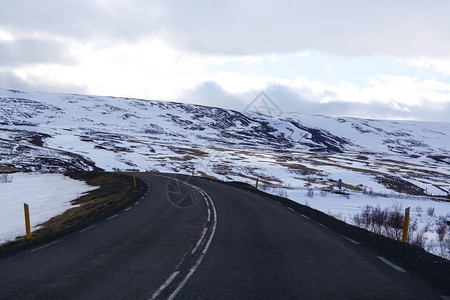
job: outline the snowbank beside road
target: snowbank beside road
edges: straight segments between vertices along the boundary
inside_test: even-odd
[[[30,210],[30,218],[32,231],[38,229],[39,225],[53,217],[62,213],[68,209],[74,207],[69,201],[79,198],[84,193],[98,188],[90,186],[81,181],[75,180],[60,174],[15,173],[13,174],[8,174],[8,179],[13,179],[9,182],[0,182],[0,244],[13,240],[18,236],[25,235],[24,210],[23,203],[28,203]]]

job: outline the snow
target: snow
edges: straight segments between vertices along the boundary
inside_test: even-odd
[[[423,230],[428,227],[425,237],[428,239],[425,248],[436,244],[437,236],[434,230],[437,223],[440,217],[450,219],[450,204],[447,202],[438,201],[425,197],[398,195],[383,197],[370,195],[361,193],[351,192],[348,198],[339,194],[329,193],[321,195],[319,190],[314,190],[314,196],[309,198],[307,189],[289,189],[285,188],[270,191],[266,191],[272,194],[278,194],[281,190],[287,193],[288,198],[300,204],[306,205],[339,219],[349,224],[353,224],[353,216],[360,214],[367,205],[374,207],[380,206],[381,209],[399,207],[403,210],[410,206],[410,224],[417,221],[417,231]],[[434,208],[435,214],[431,216],[426,213],[429,208]]]
[[[62,213],[68,209],[76,206],[71,205],[69,201],[79,198],[83,193],[99,188],[88,185],[84,182],[72,179],[60,174],[17,173],[7,175],[11,182],[0,182],[0,244],[13,240],[17,237],[25,235],[24,202],[29,205],[31,229],[33,231],[39,228],[41,224],[53,217]]]
[[[308,116],[286,112],[276,118],[248,112],[241,113],[221,109],[170,102],[65,94],[15,92],[0,89],[0,121],[3,125],[0,129],[0,165],[17,166],[26,170],[37,170],[43,163],[36,158],[60,159],[79,169],[79,157],[68,154],[77,154],[104,170],[136,168],[142,170],[190,174],[193,168],[196,175],[203,174],[225,180],[243,181],[252,184],[259,178],[261,186],[268,185],[280,190],[284,187],[293,200],[310,205],[324,212],[343,216],[349,221],[367,205],[387,207],[400,203],[403,207],[411,206],[413,218],[417,217],[420,226],[435,222],[439,215],[445,216],[449,213],[450,203],[437,202],[426,196],[418,197],[402,195],[383,185],[379,178],[395,177],[425,189],[427,194],[446,196],[450,191],[450,123],[374,120],[342,117]],[[320,197],[317,189],[331,189],[339,179],[350,188],[350,200],[330,193],[325,197]],[[43,138],[44,148],[28,142],[35,133],[44,133],[50,136]],[[321,138],[337,146],[342,153],[316,151],[325,144]],[[373,197],[357,192],[364,188],[390,197]],[[433,206],[438,216],[428,217],[425,210]],[[306,197],[308,187],[317,191],[313,198]],[[83,163],[85,171],[93,168]],[[424,212],[414,212],[419,205]],[[58,172],[64,171],[67,165],[62,165]],[[21,221],[24,214],[20,208]],[[432,157],[442,157],[438,161]]]

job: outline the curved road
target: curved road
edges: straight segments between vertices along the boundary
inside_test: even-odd
[[[187,299],[195,298],[224,299],[236,298],[249,299],[300,299],[359,299],[363,298],[396,299],[439,299],[442,295],[419,278],[379,256],[372,250],[269,198],[236,187],[198,178],[179,177],[175,180],[172,175],[158,175],[141,173],[137,175],[150,186],[149,191],[140,200],[117,214],[52,242],[8,256],[0,257],[0,299],[36,298],[51,299]]]

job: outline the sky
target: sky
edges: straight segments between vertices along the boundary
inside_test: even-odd
[[[245,0],[240,1],[112,0],[63,0],[43,1],[1,0],[0,5],[0,88],[30,91],[73,93],[174,101],[245,110],[262,93],[283,112],[388,119],[435,121],[450,121],[450,1],[386,0],[287,1]]]

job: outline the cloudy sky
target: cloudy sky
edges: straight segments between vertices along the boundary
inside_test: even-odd
[[[319,114],[376,118],[450,121],[450,1],[394,0],[277,1],[253,0],[231,1],[117,0],[63,0],[43,1],[1,0],[0,5],[0,88],[34,91],[79,93],[180,101],[244,110],[262,90],[283,111],[292,111],[304,114]]]

